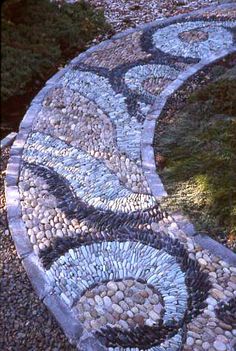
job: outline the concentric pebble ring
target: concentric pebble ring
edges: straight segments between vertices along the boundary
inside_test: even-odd
[[[236,22],[223,22],[215,23],[199,21],[193,21],[191,22],[187,22],[172,24],[166,27],[157,30],[153,35],[153,43],[155,47],[166,53],[176,56],[199,58],[206,58],[213,54],[229,48],[233,42],[233,34],[228,30],[234,26],[235,26]],[[197,29],[207,34],[209,38],[193,42],[188,42],[185,40],[181,39],[181,33],[189,32],[190,36],[192,31]]]
[[[104,339],[107,347],[114,346],[118,350],[129,347],[132,351],[136,347],[143,348],[151,350],[159,350],[159,346],[170,338],[174,346],[173,350],[178,349],[183,339],[184,334],[183,330],[186,319],[190,318],[193,310],[202,304],[209,286],[207,276],[199,270],[197,263],[189,259],[185,248],[169,238],[168,242],[156,239],[153,232],[125,232],[116,233],[119,240],[110,241],[113,235],[107,236],[108,241],[96,242],[69,249],[66,253],[53,262],[47,273],[53,284],[60,292],[65,302],[72,307],[87,330]],[[192,289],[198,287],[198,300],[196,300],[196,290],[192,296]],[[178,254],[174,256],[175,249],[176,243],[178,247]],[[65,283],[70,280],[70,287]],[[192,271],[195,265],[195,272]],[[129,236],[133,240],[128,240]]]
[[[235,21],[223,17],[219,19],[204,17],[204,12],[156,22],[117,36],[82,54],[52,78],[34,100],[22,122],[19,134],[12,148],[6,179],[6,194],[9,226],[19,255],[37,293],[56,317],[69,339],[81,351],[131,351],[148,350],[152,351],[209,350],[211,346],[199,339],[208,340],[212,337],[213,350],[232,351],[231,344],[236,332],[229,325],[221,324],[232,320],[233,293],[236,289],[235,270],[226,262],[233,253],[222,256],[222,246],[217,252],[221,259],[216,257],[215,251],[211,254],[198,244],[196,233],[192,224],[183,215],[169,214],[161,208],[160,199],[167,194],[156,170],[153,147],[153,139],[156,122],[167,102],[188,79],[214,61],[233,53],[235,37]],[[217,325],[228,329],[218,336]]]
[[[130,89],[140,94],[145,94],[154,98],[156,94],[151,94],[143,87],[143,83],[149,78],[155,79],[161,78],[165,78],[171,80],[176,79],[179,73],[176,69],[167,65],[145,64],[147,65],[142,65],[136,66],[130,69],[125,75],[125,82],[129,88]],[[158,86],[158,84],[156,84],[156,89]]]

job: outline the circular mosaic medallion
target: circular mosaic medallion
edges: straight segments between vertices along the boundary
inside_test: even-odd
[[[76,306],[80,313],[79,317],[84,324],[84,327],[89,330],[99,329],[107,325],[128,330],[137,326],[154,326],[158,325],[164,312],[163,300],[157,289],[153,286],[142,281],[138,281],[134,279],[125,279],[121,281],[109,281],[106,283],[99,284],[93,288],[86,291],[84,295],[81,297]]]
[[[165,343],[171,343],[172,350],[178,350],[182,342],[184,335],[183,329],[185,324],[204,307],[204,303],[209,287],[207,275],[201,271],[197,263],[188,257],[187,251],[177,240],[173,240],[160,234],[159,238],[155,237],[153,231],[131,231],[112,234],[104,234],[103,241],[84,244],[70,249],[53,263],[47,274],[57,277],[54,282],[56,289],[60,290],[62,297],[74,310],[87,332],[91,332],[108,347],[115,347],[119,350],[130,348],[157,350]]]
[[[236,22],[215,22],[195,21],[191,22],[176,23],[157,30],[153,35],[153,43],[155,47],[166,53],[177,56],[196,58],[206,58],[210,55],[215,54],[230,47],[233,43],[233,34],[226,28],[236,26]]]

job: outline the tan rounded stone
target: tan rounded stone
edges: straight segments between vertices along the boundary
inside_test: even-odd
[[[125,280],[125,285],[129,287],[129,288],[133,286],[134,284],[134,280],[129,279],[130,280],[126,279],[128,280]]]
[[[217,351],[226,351],[227,349],[226,345],[220,341],[216,340],[213,344],[213,345]]]
[[[112,309],[119,314],[123,313],[123,309],[117,304],[112,304]]]
[[[215,288],[214,287],[211,291],[211,295],[216,299],[224,299],[225,297],[224,293],[221,291]]]
[[[90,313],[93,318],[97,318],[99,316],[98,312],[94,309],[93,308],[90,312]]]
[[[112,291],[116,292],[118,289],[118,287],[116,283],[111,281],[107,283],[107,288],[111,291]]]
[[[87,290],[84,295],[86,298],[93,298],[94,296],[94,292],[90,290]]]
[[[117,283],[119,290],[124,291],[126,287],[124,283],[123,282],[119,282]]]
[[[108,290],[107,292],[107,296],[111,297],[112,296],[115,294],[115,290]]]
[[[143,316],[140,314],[136,314],[133,319],[135,323],[141,326],[145,325],[144,324],[144,320],[145,320]]]

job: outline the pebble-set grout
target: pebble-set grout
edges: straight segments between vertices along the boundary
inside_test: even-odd
[[[30,252],[37,258],[41,273],[50,285],[50,295],[58,298],[72,314],[81,331],[74,341],[80,350],[128,350],[173,351],[186,350],[234,351],[236,332],[235,320],[236,316],[236,268],[200,247],[178,222],[178,218],[161,210],[157,194],[153,195],[146,176],[141,155],[142,132],[153,106],[173,82],[187,70],[208,57],[232,50],[235,40],[236,20],[211,16],[208,12],[208,16],[186,17],[135,31],[107,43],[103,49],[94,50],[68,69],[50,89],[40,103],[24,145],[17,188],[21,210],[20,217],[24,224],[30,244],[23,249],[22,257]],[[82,340],[88,334],[99,346],[86,346]],[[18,217],[9,206],[8,217]],[[164,194],[161,188],[160,197]]]

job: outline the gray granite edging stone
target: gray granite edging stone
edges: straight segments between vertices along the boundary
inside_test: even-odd
[[[200,233],[202,234],[197,234],[193,237],[197,244],[198,244],[203,248],[209,251],[209,252],[213,252],[215,255],[219,257],[224,261],[231,265],[236,267],[236,254],[232,251],[216,241],[211,238],[207,235]]]
[[[12,145],[12,144],[14,141],[16,137],[17,133],[16,132],[12,132],[10,133],[4,138],[0,140],[0,149],[2,150],[11,145]]]
[[[72,309],[65,305],[59,297],[52,293],[53,287],[52,283],[46,275],[44,270],[37,255],[34,254],[22,217],[18,186],[21,164],[21,158],[24,146],[41,106],[42,101],[52,88],[56,88],[64,74],[74,66],[96,51],[105,49],[110,43],[122,38],[131,33],[152,28],[153,26],[172,23],[174,21],[192,17],[199,15],[217,8],[234,8],[233,4],[226,4],[217,7],[213,6],[198,10],[191,13],[168,18],[160,19],[149,24],[141,25],[127,31],[119,33],[111,38],[89,49],[75,58],[47,81],[44,87],[36,96],[33,100],[20,125],[19,132],[11,149],[6,175],[5,187],[6,199],[7,215],[10,231],[16,247],[17,252],[33,286],[37,294],[43,301],[50,311],[55,317],[70,341],[85,350],[104,350],[102,346],[98,345],[91,335],[84,335],[79,342],[79,339],[82,334],[82,326],[75,317]],[[152,186],[153,195],[157,197],[167,196],[162,183],[154,168],[155,163],[151,136],[149,135],[155,131],[155,121],[159,115],[169,96],[177,88],[190,76],[195,73],[190,69],[189,73],[185,73],[176,80],[162,96],[158,98],[144,125],[143,138],[141,146],[144,172]],[[205,245],[209,245],[209,240],[199,238],[199,240],[205,240]],[[217,252],[220,251],[211,245]]]
[[[58,323],[69,340],[72,344],[76,344],[78,343],[80,338],[83,333],[83,328],[76,318],[72,310],[63,302],[61,298],[56,295],[52,293],[49,293],[43,300],[44,303],[56,319]]]
[[[145,121],[143,126],[141,146],[141,152],[142,166],[149,186],[153,195],[158,199],[167,195],[162,182],[156,171],[156,164],[154,154],[154,149],[153,145],[156,125],[161,114],[169,98],[190,78],[209,65],[223,58],[232,53],[236,52],[236,47],[233,47],[229,50],[225,50],[217,55],[212,55],[207,58],[202,60],[198,63],[179,75],[160,95],[156,100]],[[207,235],[197,233],[196,229],[190,221],[183,215],[179,214],[178,217],[177,222],[181,230],[185,232],[189,236],[194,236],[195,241],[203,248],[207,250],[233,266],[236,266],[236,254],[232,251],[211,238]],[[176,220],[175,216],[171,216]]]
[[[182,73],[180,73],[176,80],[169,84],[157,98],[150,110],[144,122],[141,140],[141,152],[142,166],[148,182],[150,188],[154,196],[160,198],[163,196],[167,196],[167,194],[162,183],[160,184],[160,180],[157,175],[157,182],[153,181],[155,177],[156,171],[156,165],[154,155],[153,145],[155,132],[155,128],[159,118],[168,100],[183,84],[187,82],[188,79],[192,77],[207,66],[223,58],[232,53],[236,52],[236,47],[233,47],[229,50],[223,50],[220,54],[216,55],[212,55],[189,68],[189,69]],[[161,188],[161,184],[163,188],[159,194],[157,191],[157,185],[160,190]]]
[[[82,326],[75,317],[73,311],[67,306],[63,302],[58,296],[52,295],[53,285],[47,276],[37,255],[33,252],[33,248],[28,236],[27,230],[23,221],[22,216],[18,184],[22,160],[21,159],[25,143],[31,131],[32,126],[41,108],[41,103],[50,90],[55,88],[60,77],[71,67],[67,65],[67,68],[60,71],[53,77],[49,83],[47,82],[45,86],[33,100],[20,125],[19,132],[11,148],[9,160],[7,167],[5,182],[5,191],[7,212],[8,226],[14,242],[18,256],[21,260],[25,270],[34,289],[37,295],[45,304],[50,311],[54,316],[71,343],[76,344],[82,332]]]
[[[99,342],[99,340],[94,337],[91,333],[85,332],[80,339],[78,344],[77,345],[79,351],[107,351],[107,348]]]

